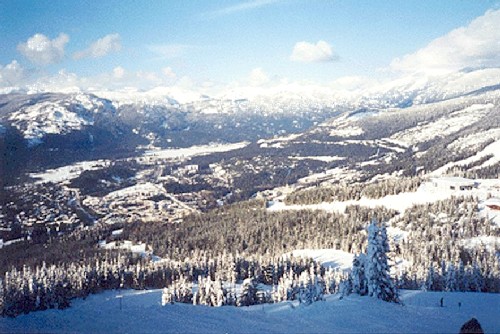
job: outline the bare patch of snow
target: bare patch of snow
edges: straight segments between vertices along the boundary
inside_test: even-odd
[[[314,160],[326,162],[341,161],[345,160],[346,159],[345,157],[333,156],[304,156],[302,157],[296,156],[292,157],[289,157],[293,160]]]
[[[415,205],[431,203],[442,200],[461,195],[466,196],[471,195],[483,197],[492,190],[486,185],[489,183],[484,180],[478,180],[479,183],[486,183],[477,189],[469,190],[457,190],[447,189],[440,187],[436,187],[433,182],[425,182],[414,192],[406,192],[394,195],[390,195],[376,199],[368,198],[364,197],[358,200],[327,202],[317,204],[303,205],[287,205],[281,202],[274,203],[267,209],[272,211],[291,210],[321,210],[341,213],[345,212],[346,207],[352,205],[356,205],[373,208],[381,206],[395,210],[401,213]]]
[[[329,135],[333,137],[333,136],[344,137],[353,137],[358,136],[364,134],[364,131],[361,127],[357,126],[350,125],[350,126],[341,127],[331,130]]]
[[[54,183],[58,183],[71,180],[78,177],[83,171],[96,170],[104,168],[110,165],[110,160],[97,160],[95,161],[86,161],[80,162],[70,165],[61,167],[54,169],[50,169],[43,172],[37,173],[30,173],[29,176],[35,179],[40,179],[35,183],[39,184],[51,182]]]
[[[354,254],[335,249],[298,249],[284,255],[286,256],[290,255],[295,257],[310,258],[322,264],[323,266],[344,271],[351,269],[354,256]]]
[[[222,144],[217,144],[194,146],[187,148],[168,149],[162,150],[151,150],[146,152],[144,156],[156,158],[161,159],[184,159],[189,158],[194,156],[207,155],[213,153],[217,153],[230,151],[242,148],[248,145],[250,142],[238,142],[240,143]]]

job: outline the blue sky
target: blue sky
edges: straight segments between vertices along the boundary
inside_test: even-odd
[[[173,84],[181,82],[226,84],[246,82],[255,85],[275,80],[306,81],[324,84],[346,76],[379,77],[389,70],[411,67],[412,59],[396,66],[393,60],[417,53],[434,41],[460,27],[466,27],[489,11],[495,11],[499,8],[498,1],[421,0],[389,1],[323,0],[163,1],[100,0],[76,1],[54,0],[0,0],[0,75],[4,72],[2,85],[48,80],[61,73],[78,78],[78,83],[107,85],[112,81],[134,86]],[[496,58],[487,62],[487,66],[496,66]],[[489,43],[498,44],[497,35]]]

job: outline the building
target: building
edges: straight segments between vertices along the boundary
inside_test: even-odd
[[[471,190],[478,187],[479,183],[473,180],[465,178],[459,177],[444,177],[440,178],[432,178],[432,184],[437,188],[445,190],[456,190],[460,191]]]

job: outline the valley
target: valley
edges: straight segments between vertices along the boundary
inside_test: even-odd
[[[500,112],[500,87],[493,85],[480,87],[464,84],[481,76],[485,85],[498,70],[460,72],[451,87],[436,79],[433,85],[409,89],[404,83],[395,83],[391,90],[341,98],[323,95],[301,98],[289,93],[251,95],[245,98],[211,97],[183,92],[178,100],[156,89],[149,94],[31,93],[0,94],[0,151],[1,155],[0,210],[0,298],[3,315],[22,318],[21,313],[67,308],[89,298],[101,303],[93,294],[110,295],[109,290],[123,291],[131,297],[152,295],[168,309],[184,304],[249,307],[248,312],[266,310],[282,319],[304,309],[334,310],[342,304],[358,304],[357,296],[369,295],[398,305],[417,318],[421,305],[412,310],[411,301],[416,291],[426,291],[418,303],[429,303],[432,295],[445,292],[454,300],[454,293],[500,293]],[[376,283],[372,282],[376,268],[384,268]],[[25,325],[21,321],[5,323],[12,329]],[[403,324],[383,330],[398,331],[409,324]],[[410,327],[412,331],[426,331],[427,327]],[[326,317],[315,330],[327,327]],[[172,330],[187,328],[174,324]],[[499,302],[493,296],[488,305]],[[364,331],[354,325],[353,332]],[[371,262],[382,261],[374,268]]]

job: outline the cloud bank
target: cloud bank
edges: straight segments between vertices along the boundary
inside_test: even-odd
[[[17,49],[20,53],[33,63],[37,65],[47,65],[60,62],[64,58],[65,50],[64,51],[65,46],[69,41],[69,35],[62,33],[55,39],[51,40],[45,35],[38,33],[29,38],[26,42],[18,44]]]
[[[324,41],[320,39],[316,44],[303,41],[296,43],[291,54],[290,59],[291,61],[300,62],[310,63],[315,62],[332,62],[338,60],[338,56],[333,52],[331,45]]]
[[[473,20],[469,25],[455,29],[447,34],[432,41],[428,45],[414,53],[393,60],[390,66],[393,70],[405,72],[413,72],[444,73],[459,70],[468,67],[477,68],[500,67],[500,10],[490,10],[483,15]]]

